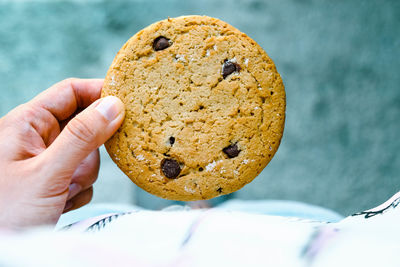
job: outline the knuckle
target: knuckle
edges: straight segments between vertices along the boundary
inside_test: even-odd
[[[70,78],[65,79],[60,82],[61,85],[68,86],[72,84],[73,82],[77,80],[77,78],[70,77]]]
[[[37,121],[38,115],[40,114],[39,110],[32,105],[28,104],[23,104],[18,106],[11,111],[4,117],[2,121],[7,124],[12,124],[14,127],[18,125],[18,129],[27,129],[26,125]]]
[[[93,129],[87,125],[88,124],[84,121],[78,116],[77,116],[68,123],[66,127],[67,131],[72,135],[75,140],[85,144],[91,143],[94,139],[95,133]]]
[[[17,112],[18,110],[19,115],[24,119],[28,121],[31,121],[37,118],[38,112],[38,110],[34,107],[32,105],[24,104],[20,106],[19,105]]]
[[[21,120],[21,119],[28,120],[28,121],[35,117],[36,113],[36,111],[32,105],[29,105],[26,103],[18,106],[11,111],[5,116],[9,117],[14,118]]]

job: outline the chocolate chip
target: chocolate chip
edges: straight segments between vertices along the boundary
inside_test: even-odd
[[[223,190],[220,186],[217,190],[218,193],[222,193],[222,189]]]
[[[169,141],[171,145],[172,146],[175,142],[175,138],[171,136],[169,139]]]
[[[163,50],[169,47],[170,45],[169,39],[166,38],[162,36],[160,36],[156,38],[153,43],[153,49],[156,51]]]
[[[229,75],[233,73],[233,72],[237,72],[240,71],[240,67],[237,63],[227,60],[225,60],[223,65],[222,68],[222,75],[224,79]]]
[[[161,169],[164,174],[167,178],[177,178],[181,171],[180,165],[179,164],[176,160],[172,159],[163,159],[161,162]]]
[[[234,145],[230,145],[224,148],[223,151],[229,158],[233,158],[238,156],[240,152],[240,150],[238,148],[237,144],[232,144]]]

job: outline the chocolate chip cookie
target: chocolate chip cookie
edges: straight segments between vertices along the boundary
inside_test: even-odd
[[[130,179],[140,187],[152,194],[168,199],[188,201],[206,199],[234,192],[253,180],[265,167],[277,151],[283,132],[285,116],[285,93],[282,81],[273,62],[258,44],[246,35],[223,21],[205,16],[185,16],[176,18],[171,18],[153,24],[140,31],[130,38],[117,54],[106,76],[102,96],[113,95],[118,97],[126,104],[126,118],[121,128],[106,144],[106,148],[113,160]]]

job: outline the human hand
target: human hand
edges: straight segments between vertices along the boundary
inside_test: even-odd
[[[99,100],[103,80],[67,79],[53,86],[40,94],[31,101],[16,108],[0,119],[0,227],[17,228],[45,224],[55,224],[63,212],[78,208],[86,204],[91,200],[93,191],[92,185],[97,178],[100,162],[98,148],[120,127],[125,115],[124,105],[118,98],[111,96]]]

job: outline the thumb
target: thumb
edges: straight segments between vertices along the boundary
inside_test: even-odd
[[[98,100],[83,111],[70,121],[50,146],[40,155],[44,157],[47,165],[51,168],[52,177],[63,177],[72,175],[75,170],[84,159],[92,152],[108,140],[116,131],[122,123],[125,115],[125,110],[124,105],[119,98],[113,96],[109,96]]]

